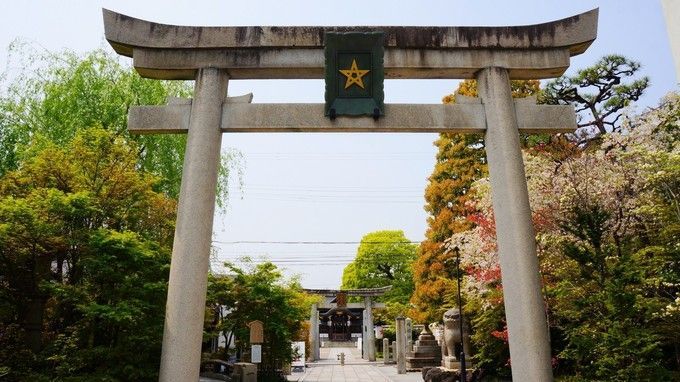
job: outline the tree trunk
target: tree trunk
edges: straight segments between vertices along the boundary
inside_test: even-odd
[[[42,350],[42,325],[45,300],[40,295],[35,295],[28,298],[22,309],[23,312],[20,318],[21,325],[25,332],[25,337],[27,346],[32,352],[37,353]]]
[[[49,257],[45,256],[36,256],[28,264],[32,269],[25,275],[27,276],[25,288],[26,303],[20,307],[19,318],[19,322],[25,332],[27,347],[36,354],[42,350],[42,329],[44,308],[46,299],[40,292],[39,285],[42,281],[47,279],[49,274],[51,262]]]

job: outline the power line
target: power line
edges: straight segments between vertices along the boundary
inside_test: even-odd
[[[314,245],[318,244],[325,245],[337,245],[360,244],[420,244],[420,241],[401,241],[397,242],[389,241],[323,241],[258,241],[254,240],[226,241],[213,240],[212,243],[229,244],[272,244],[295,245]]]
[[[333,198],[346,200],[361,199],[374,201],[378,200],[393,200],[416,201],[417,198],[419,202],[424,202],[424,196],[422,193],[406,192],[396,192],[392,193],[386,192],[370,192],[362,193],[350,191],[337,191],[333,192],[323,191],[314,191],[310,192],[306,191],[301,192],[295,191],[278,191],[273,190],[261,191],[254,191],[246,189],[241,191],[237,190],[230,190],[230,193],[241,193],[243,197],[255,196],[260,197],[276,197],[301,198],[318,199]]]
[[[351,263],[367,264],[383,263],[376,260],[362,260],[358,261],[349,259],[345,260],[338,260],[328,259],[304,261],[287,261],[281,260],[267,259],[262,262],[268,262],[275,264],[278,264],[286,266],[296,266],[319,265],[323,264],[326,265],[343,265],[345,266]],[[257,264],[261,262],[233,259],[217,259],[212,261],[212,265],[218,265],[222,266],[226,263],[247,264]]]
[[[307,264],[285,264],[285,266],[315,266],[313,267],[320,266],[330,266],[347,265],[347,263],[309,263]]]
[[[401,186],[362,186],[340,185],[325,185],[321,186],[307,185],[282,185],[260,184],[253,183],[244,185],[245,188],[251,187],[256,188],[267,188],[279,190],[279,189],[316,190],[354,189],[359,190],[400,190],[406,189],[423,191],[425,187]]]
[[[318,194],[336,196],[364,196],[369,197],[384,196],[406,196],[423,197],[424,189],[412,190],[372,190],[350,189],[346,190],[329,188],[323,189],[307,189],[293,188],[287,189],[283,187],[259,188],[244,186],[243,188],[233,187],[228,190],[232,192],[243,192],[261,194],[288,195],[310,195],[314,196]]]
[[[243,153],[244,159],[280,159],[287,160],[310,159],[339,160],[363,160],[367,159],[376,160],[403,160],[410,159],[435,160],[435,151],[430,152],[394,152],[390,153],[376,152],[360,152],[328,153],[292,152],[249,152]]]
[[[226,257],[220,256],[220,259],[231,261],[249,261],[242,259],[247,258],[251,260],[276,261],[292,262],[299,261],[304,262],[308,261],[329,260],[339,260],[337,261],[346,260],[364,262],[372,262],[374,261],[379,262],[386,260],[400,259],[403,256],[397,255],[382,255],[380,259],[356,259],[356,255],[348,255],[344,256],[325,256],[303,257],[269,257],[267,256],[254,258],[250,256],[228,256]]]
[[[256,197],[244,197],[243,200],[273,201],[278,202],[291,202],[296,203],[319,204],[336,204],[340,203],[347,204],[352,204],[356,203],[361,204],[400,204],[404,205],[408,204],[413,205],[423,205],[422,201],[387,200],[353,200],[349,199],[327,200],[304,199],[296,198],[278,198]]]
[[[308,255],[312,256],[317,256],[320,254],[326,254],[323,256],[332,256],[339,255],[337,256],[348,255],[356,255],[355,251],[352,253],[348,252],[348,249],[338,249],[336,250],[314,250],[308,251],[294,250],[284,251],[276,250],[275,254],[290,255],[296,255],[303,256]],[[222,254],[229,255],[270,255],[271,253],[266,250],[238,250],[237,252]],[[217,249],[221,250],[220,248]]]
[[[354,185],[345,183],[339,184],[331,184],[327,183],[319,184],[301,184],[297,183],[293,184],[276,184],[254,183],[244,183],[243,186],[257,188],[274,188],[278,189],[282,187],[284,188],[301,189],[357,189],[361,190],[368,189],[381,189],[390,190],[394,189],[401,190],[405,189],[418,190],[422,189],[422,186],[393,184],[375,185],[368,185],[364,186],[360,185]]]

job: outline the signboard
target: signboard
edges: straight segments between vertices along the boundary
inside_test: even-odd
[[[263,324],[260,320],[256,320],[247,324],[250,329],[250,344],[259,344],[263,343]]]
[[[367,115],[377,119],[384,114],[384,67],[383,63],[384,49],[384,34],[380,32],[350,32],[346,33],[326,32],[324,36],[325,46],[325,81],[326,85],[325,102],[325,115],[333,119],[339,116],[356,116]]]
[[[337,307],[346,307],[347,305],[347,294],[343,292],[340,292],[336,294],[336,301]]]
[[[305,361],[306,357],[305,350],[305,341],[296,341],[291,343],[292,349],[292,360],[291,367],[294,369],[301,367],[304,371],[305,365]]]
[[[381,326],[377,326],[374,328],[375,334],[375,338],[379,340],[382,339],[383,339],[383,332],[384,334],[383,327]]]
[[[261,363],[262,361],[262,345],[258,344],[254,344],[252,345],[251,346],[251,363]]]

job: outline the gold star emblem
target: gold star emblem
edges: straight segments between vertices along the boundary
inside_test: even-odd
[[[346,83],[344,88],[347,89],[353,84],[355,84],[361,88],[365,89],[362,77],[367,74],[369,70],[359,70],[355,59],[353,59],[350,70],[344,69],[346,70],[339,70],[340,73],[347,77]]]

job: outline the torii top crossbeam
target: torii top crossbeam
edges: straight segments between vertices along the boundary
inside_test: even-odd
[[[597,36],[598,9],[560,20],[535,25],[503,27],[325,27],[314,26],[296,27],[208,27],[167,25],[138,19],[104,9],[104,22],[106,38],[117,53],[133,58],[134,67],[145,78],[194,80],[197,69],[207,67],[226,69],[231,79],[319,79],[324,77],[324,33],[328,31],[344,32],[355,31],[383,31],[385,35],[385,78],[440,79],[472,79],[480,69],[491,66],[506,67],[511,79],[537,79],[558,77],[568,68],[570,57],[584,52]]]

